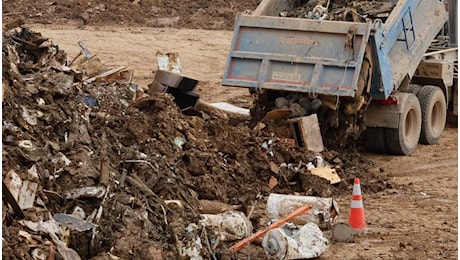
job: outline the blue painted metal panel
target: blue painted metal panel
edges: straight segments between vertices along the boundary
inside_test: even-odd
[[[384,25],[376,23],[374,27],[375,32],[371,36],[370,43],[373,48],[374,68],[374,79],[371,94],[374,99],[387,99],[392,92],[398,89],[403,81],[406,77],[411,78],[415,71],[424,54],[431,42],[447,20],[448,16],[443,3],[439,1],[427,0],[399,0]]]
[[[222,83],[226,85],[323,94],[353,97],[355,93],[366,45],[370,44],[374,70],[372,79],[371,96],[375,99],[385,99],[399,87],[404,78],[412,76],[430,43],[447,19],[447,13],[442,2],[433,0],[398,0],[395,7],[384,24],[377,21],[373,24],[274,17],[262,16],[237,15],[232,42]]]
[[[356,90],[360,69],[371,28],[371,24],[365,24],[345,22],[318,21],[305,19],[286,18],[242,15],[238,15],[236,20],[234,34],[223,79],[223,85],[272,89],[353,97]]]

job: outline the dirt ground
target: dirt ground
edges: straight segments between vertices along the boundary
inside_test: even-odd
[[[126,87],[122,83],[110,86],[98,85],[84,90],[85,94],[100,97],[100,108],[89,109],[71,92],[58,93],[52,80],[42,75],[55,75],[48,71],[37,71],[26,66],[23,75],[35,79],[35,89],[29,85],[8,90],[4,96],[3,111],[3,176],[13,168],[23,177],[24,170],[36,165],[41,173],[52,166],[52,158],[58,158],[62,152],[73,161],[82,161],[89,164],[64,167],[68,175],[43,183],[44,189],[60,194],[71,188],[98,184],[101,161],[108,158],[113,180],[120,180],[123,169],[135,174],[157,195],[149,197],[132,187],[114,187],[113,197],[103,201],[97,199],[68,201],[45,191],[41,196],[51,213],[70,212],[77,205],[81,205],[88,214],[100,205],[113,210],[104,213],[100,232],[96,237],[100,245],[89,249],[78,243],[91,241],[87,234],[72,233],[70,246],[84,258],[106,259],[108,252],[125,259],[148,259],[152,254],[151,248],[162,247],[165,260],[174,258],[175,233],[185,245],[194,237],[182,230],[199,215],[198,200],[215,200],[234,205],[247,214],[258,193],[265,198],[258,202],[251,220],[256,230],[262,228],[268,221],[264,213],[264,201],[270,192],[332,197],[337,200],[340,210],[339,221],[347,221],[350,203],[353,177],[361,178],[368,232],[355,237],[352,243],[333,243],[321,259],[458,259],[458,129],[447,125],[440,145],[420,146],[412,156],[395,156],[348,152],[341,157],[339,174],[343,180],[341,184],[332,186],[319,178],[290,185],[278,175],[279,185],[272,190],[267,187],[270,176],[274,176],[259,152],[260,145],[270,138],[270,132],[257,135],[244,124],[235,127],[211,114],[203,118],[187,117],[178,112],[168,97],[155,97],[127,108],[119,104],[120,98],[126,98]],[[155,1],[158,5],[145,1],[121,1],[117,11],[117,2],[105,3],[95,11],[98,4],[81,1],[65,1],[35,2],[31,6],[18,1],[3,1],[4,23],[14,22],[16,16],[24,20],[30,28],[49,38],[72,59],[81,51],[76,42],[81,41],[109,68],[124,66],[134,70],[134,82],[146,90],[156,68],[155,52],[178,52],[186,75],[201,81],[197,89],[203,99],[210,102],[226,101],[245,107],[251,106],[252,98],[245,89],[222,87],[220,83],[232,34],[230,30],[235,12],[253,8],[257,3],[242,5],[237,1],[219,2],[203,9],[209,1],[185,1],[182,9],[168,1]],[[10,215],[3,219],[3,258],[30,259],[31,248],[24,247],[23,239],[15,234],[21,227]],[[274,146],[276,164],[311,160],[312,155],[280,143]],[[264,259],[263,248],[252,244],[234,256],[228,253],[229,243],[222,243],[215,249],[222,259]],[[19,106],[31,111],[48,111],[49,115],[42,119],[35,131],[19,120]],[[165,225],[161,200],[179,198],[186,202],[185,213],[167,207],[170,223]],[[18,140],[31,139],[44,153],[39,156],[17,148]],[[74,114],[69,108],[88,116],[91,123],[79,122],[74,126],[61,123]],[[76,135],[70,145],[64,142],[63,132],[80,129],[85,124],[90,136]],[[159,176],[143,165],[118,163],[134,158],[141,159],[148,155]],[[156,28],[161,18],[180,18],[172,25]],[[176,137],[184,137],[187,142],[182,150],[171,144]],[[195,12],[212,12],[214,18],[193,19]],[[42,97],[49,106],[45,110],[35,104],[35,97]],[[138,217],[145,212],[149,212],[149,221]],[[160,6],[156,13],[144,6]],[[95,157],[88,158],[88,151],[95,151]],[[23,129],[6,128],[10,123]],[[130,244],[130,238],[143,242]],[[51,131],[47,124],[59,130]],[[205,257],[212,258],[206,249]],[[146,15],[140,10],[150,10]]]

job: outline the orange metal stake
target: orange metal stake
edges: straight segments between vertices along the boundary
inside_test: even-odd
[[[247,238],[242,240],[231,247],[230,248],[231,250],[235,252],[243,248],[250,243],[259,237],[265,235],[269,230],[283,226],[285,224],[292,219],[305,213],[311,209],[310,205],[305,205],[298,208],[293,212],[284,218],[274,223],[273,223],[264,229],[257,232]]]

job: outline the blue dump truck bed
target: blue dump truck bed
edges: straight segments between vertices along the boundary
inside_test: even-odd
[[[401,0],[396,2],[385,23],[377,20],[366,23],[318,20],[282,17],[275,17],[286,8],[292,7],[294,1],[264,0],[253,15],[240,14],[236,18],[233,37],[223,78],[222,85],[317,94],[345,97],[354,97],[361,94],[363,87],[358,85],[363,59],[367,57],[373,72],[365,85],[373,99],[386,99],[407,78],[411,78],[430,43],[448,19],[448,15],[443,3],[433,0]]]

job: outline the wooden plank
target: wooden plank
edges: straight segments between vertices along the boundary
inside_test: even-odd
[[[319,125],[318,119],[316,113],[311,115],[297,118],[287,121],[290,122],[292,131],[294,134],[294,138],[296,142],[299,147],[305,147],[309,150],[315,152],[320,152],[324,150],[324,146]]]

